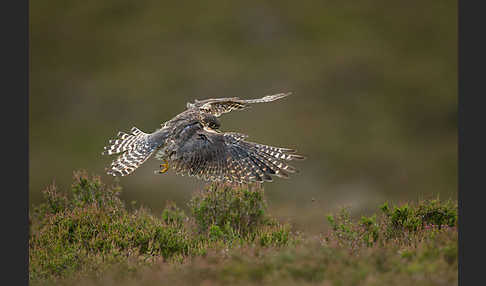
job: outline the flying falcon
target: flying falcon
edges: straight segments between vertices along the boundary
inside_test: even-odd
[[[103,155],[120,154],[107,170],[107,174],[123,176],[129,175],[154,154],[156,158],[164,162],[155,173],[165,173],[171,167],[177,174],[193,176],[209,181],[244,183],[272,181],[272,175],[288,179],[289,173],[296,173],[296,169],[285,162],[296,159],[301,160],[305,157],[295,154],[295,150],[286,148],[274,147],[247,141],[247,135],[233,132],[223,132],[219,130],[220,124],[217,118],[222,114],[235,110],[241,110],[246,108],[251,104],[269,102],[286,97],[291,93],[281,93],[256,99],[243,100],[238,97],[198,100],[193,103],[187,103],[187,109],[170,120],[162,124],[161,128],[152,133],[145,133],[135,127],[131,129],[130,133],[119,132],[116,139],[109,141],[109,146],[104,147]]]

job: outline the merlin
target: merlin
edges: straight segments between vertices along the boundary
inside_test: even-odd
[[[109,146],[104,147],[103,155],[120,154],[107,170],[108,174],[115,176],[128,176],[155,153],[155,158],[164,162],[155,173],[165,173],[171,167],[177,174],[193,176],[208,181],[236,183],[246,183],[272,181],[272,176],[288,178],[290,173],[294,173],[298,170],[285,162],[292,160],[303,160],[304,156],[295,154],[296,150],[287,148],[275,147],[252,142],[245,140],[248,136],[240,133],[220,131],[219,115],[235,110],[242,110],[248,108],[251,104],[270,102],[286,97],[292,93],[280,93],[256,99],[243,100],[237,97],[197,100],[193,103],[187,103],[186,110],[161,125],[161,128],[151,133],[145,133],[134,126],[129,133],[119,132],[117,138],[109,141]]]

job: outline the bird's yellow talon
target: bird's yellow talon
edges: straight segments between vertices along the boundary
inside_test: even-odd
[[[168,162],[164,160],[164,163],[159,166],[163,169],[159,170],[159,173],[164,173],[168,171],[169,170],[169,166]]]

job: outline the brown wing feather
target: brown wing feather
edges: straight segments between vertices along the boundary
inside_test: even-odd
[[[261,98],[255,99],[244,100],[237,97],[227,98],[223,98],[200,100],[196,100],[194,104],[189,105],[200,109],[201,111],[213,114],[214,116],[218,117],[222,114],[230,112],[234,110],[242,110],[248,108],[251,104],[258,103],[262,103],[274,101],[285,97],[291,94],[290,92],[288,93],[281,93],[272,95],[268,95]]]
[[[211,132],[206,129],[199,129],[194,135],[181,144],[170,159],[178,173],[186,174],[210,181],[219,181],[245,183],[256,182],[271,181],[273,176],[277,176],[287,178],[289,174],[297,170],[283,161],[285,160],[302,159],[304,157],[290,152],[296,152],[291,149],[268,146],[246,141],[244,139],[246,135],[235,133],[221,133]]]

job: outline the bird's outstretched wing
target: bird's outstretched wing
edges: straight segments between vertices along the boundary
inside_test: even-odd
[[[289,165],[284,161],[298,159],[304,159],[303,156],[295,154],[295,150],[269,146],[251,142],[245,141],[246,135],[235,133],[220,133],[206,128],[196,131],[194,135],[179,146],[175,153],[175,158],[171,158],[171,162],[172,166],[178,174],[186,174],[210,181],[222,181],[242,183],[272,181],[272,175],[287,178],[289,174],[298,171],[293,167]]]
[[[222,113],[227,113],[233,110],[241,110],[247,108],[251,104],[255,103],[259,103],[270,102],[278,99],[283,98],[291,94],[291,92],[286,93],[281,93],[272,95],[268,95],[258,99],[248,99],[250,100],[239,99],[238,97],[226,98],[222,98],[201,100],[197,100],[193,103],[189,103],[188,106],[198,108],[202,111],[213,114],[214,116],[219,117]]]

